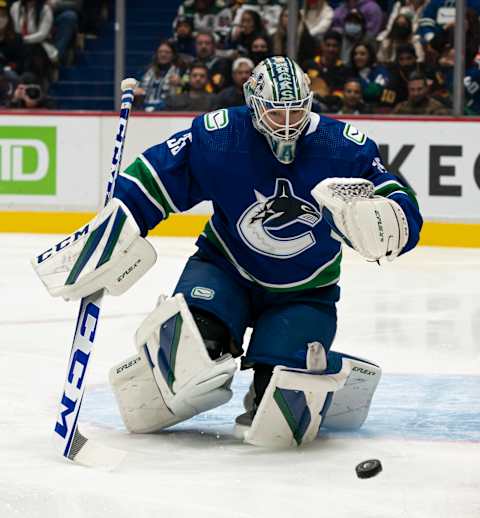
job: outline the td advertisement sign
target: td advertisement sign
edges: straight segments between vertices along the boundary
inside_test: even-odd
[[[0,127],[0,194],[21,195],[56,195],[56,184],[57,136],[55,127],[40,126],[36,127],[20,126],[1,126]]]

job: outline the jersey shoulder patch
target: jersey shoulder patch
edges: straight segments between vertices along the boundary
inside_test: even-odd
[[[343,130],[343,136],[347,139],[351,141],[360,146],[363,146],[367,140],[367,136],[349,123],[346,123]]]
[[[229,117],[227,109],[220,109],[215,111],[204,114],[204,126],[207,131],[213,131],[221,129],[226,127],[229,123]]]

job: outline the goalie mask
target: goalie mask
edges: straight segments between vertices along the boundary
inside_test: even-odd
[[[258,64],[253,71],[251,76],[244,85],[244,92],[246,103],[250,109],[254,127],[266,137],[275,156],[280,162],[287,164],[291,163],[295,157],[296,142],[309,122],[312,100],[312,94],[309,87],[309,79],[299,66],[288,57],[272,57],[266,59]]]

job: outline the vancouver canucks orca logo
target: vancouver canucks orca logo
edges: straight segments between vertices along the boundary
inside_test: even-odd
[[[313,232],[309,231],[287,237],[279,237],[277,231],[299,223],[312,228],[321,220],[321,215],[313,205],[295,195],[291,183],[286,179],[277,179],[274,193],[269,198],[255,190],[257,201],[244,212],[237,223],[237,229],[243,241],[253,250],[265,255],[277,258],[291,258],[301,253],[316,243]]]

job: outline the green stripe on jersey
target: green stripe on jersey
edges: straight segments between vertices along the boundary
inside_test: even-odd
[[[414,203],[418,207],[418,203],[415,195],[413,191],[409,188],[395,181],[390,181],[375,188],[375,195],[380,196],[387,197],[391,194],[399,191],[405,193]]]
[[[236,262],[231,253],[218,238],[209,220],[204,229],[203,234],[226,258],[239,272],[241,276],[262,287],[268,291],[280,293],[293,292],[322,287],[333,284],[338,280],[340,276],[342,255],[341,251],[328,263],[321,267],[313,277],[293,283],[283,285],[274,285],[263,282],[252,275]]]
[[[139,158],[138,158],[123,171],[122,175],[134,178],[140,182],[151,197],[157,201],[164,209],[167,217],[172,213],[177,211],[171,205],[162,192],[156,180],[153,178],[152,173],[143,161]]]

